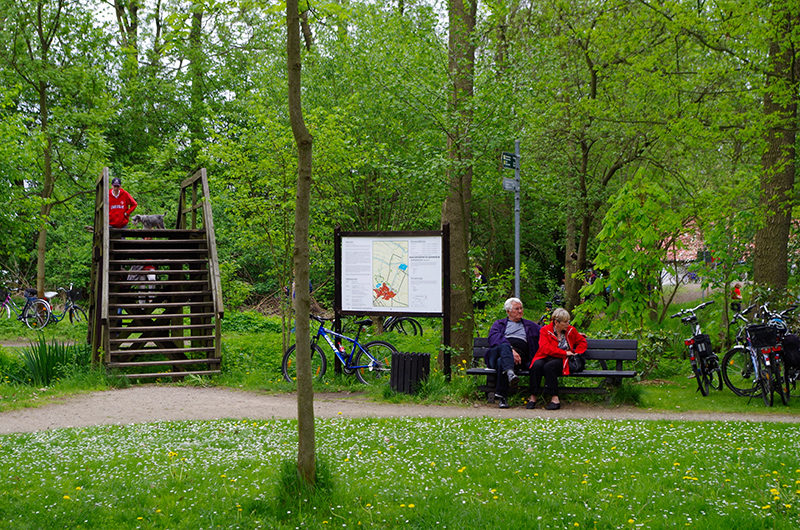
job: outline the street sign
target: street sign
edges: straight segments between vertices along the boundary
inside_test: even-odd
[[[505,169],[518,169],[518,162],[517,158],[514,154],[507,152],[502,152],[501,158],[503,167]]]
[[[516,191],[518,190],[516,180],[513,178],[503,178],[503,189],[507,191]]]

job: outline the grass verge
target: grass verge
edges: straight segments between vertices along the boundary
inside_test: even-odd
[[[296,421],[263,421],[161,422],[152,424],[69,429],[0,437],[0,463],[7,479],[0,482],[0,528],[30,529],[69,528],[240,528],[406,528],[582,529],[676,528],[716,529],[796,528],[800,522],[800,457],[796,449],[800,426],[768,423],[678,422],[524,419],[406,419],[317,419],[317,452],[327,463],[334,486],[331,496],[300,496],[289,508],[274,501],[282,494],[281,464],[296,458]]]

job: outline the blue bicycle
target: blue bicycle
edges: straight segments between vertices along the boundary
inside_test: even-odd
[[[83,298],[83,292],[79,289],[74,289],[71,283],[69,289],[62,288],[58,288],[59,291],[63,291],[66,294],[67,300],[61,313],[56,313],[53,307],[52,299],[58,294],[54,292],[45,293],[46,299],[50,302],[51,308],[50,321],[57,323],[64,319],[69,314],[70,323],[74,324],[88,321],[86,313],[76,302]]]
[[[399,351],[388,342],[377,340],[363,344],[359,342],[361,331],[367,326],[372,324],[372,320],[366,319],[355,322],[359,327],[355,337],[350,337],[326,328],[324,324],[326,319],[312,315],[311,318],[319,323],[318,331],[311,342],[311,355],[312,377],[319,380],[325,375],[327,368],[327,358],[322,348],[318,343],[321,336],[342,364],[344,373],[348,375],[355,374],[359,381],[364,384],[371,384],[389,380],[391,369],[392,354]],[[282,370],[284,378],[287,382],[295,382],[297,376],[296,343],[288,348],[283,357],[282,364]],[[345,343],[351,344],[349,355],[345,347]]]
[[[30,329],[37,330],[43,329],[48,323],[50,318],[51,310],[49,303],[45,300],[38,298],[36,289],[25,289],[24,294],[26,301],[23,307],[20,309],[11,297],[8,291],[0,291],[0,312],[5,312],[8,319],[13,311],[17,319],[27,325]],[[19,289],[12,289],[15,291],[21,290]]]

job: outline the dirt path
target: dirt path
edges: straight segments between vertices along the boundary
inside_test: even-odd
[[[129,424],[158,421],[233,419],[296,419],[296,400],[294,394],[270,395],[215,387],[207,388],[164,385],[142,385],[123,389],[91,393],[68,398],[60,402],[23,410],[0,413],[0,434],[41,431],[52,429],[112,424]],[[608,408],[600,405],[568,404],[558,411],[526,410],[523,406],[502,411],[491,405],[453,406],[374,403],[357,394],[317,394],[315,398],[315,415],[320,418],[401,417],[446,417],[540,418],[634,420],[743,421],[771,421],[799,423],[800,416],[781,414],[726,414],[695,412],[656,412],[627,407]]]

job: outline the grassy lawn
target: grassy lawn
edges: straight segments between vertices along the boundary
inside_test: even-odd
[[[535,419],[317,419],[316,446],[330,489],[287,498],[280,469],[296,457],[297,427],[294,421],[159,422],[141,425],[65,429],[0,437],[0,529],[99,528],[209,529],[214,528],[375,528],[614,529],[659,528],[737,529],[794,528],[800,526],[800,454],[796,449],[800,425],[744,422],[690,422]],[[215,384],[266,392],[291,392],[294,387],[279,378],[281,342],[273,335],[232,330],[224,336],[224,374],[212,381],[190,379],[181,384]],[[657,411],[700,411],[762,414],[800,411],[800,397],[787,407],[736,397],[727,388],[702,398],[695,383],[684,374],[634,385],[642,408]],[[384,388],[365,388],[349,376],[329,377],[315,384],[316,392],[363,391],[376,400],[460,404],[481,402],[472,380],[456,372],[449,385],[437,371],[417,396],[398,395]],[[35,405],[72,393],[108,388],[120,383],[100,372],[75,370],[46,388],[0,382],[0,411]],[[402,350],[435,353],[436,333],[424,337],[385,336]],[[56,340],[80,339],[80,328],[53,332]],[[569,396],[564,400],[589,400],[606,407],[602,398]],[[15,354],[6,351],[0,360],[8,364]]]
[[[796,448],[800,426],[765,423],[619,421],[535,419],[407,419],[382,420],[317,420],[316,435],[318,453],[331,474],[332,490],[281,504],[276,501],[279,467],[296,452],[296,423],[292,421],[239,421],[183,422],[70,429],[0,437],[0,464],[5,473],[0,485],[0,528],[29,529],[68,528],[160,528],[183,529],[240,528],[559,528],[590,528],[609,529],[658,528],[737,529],[796,528],[800,522],[800,457]]]

